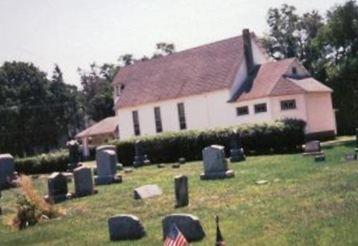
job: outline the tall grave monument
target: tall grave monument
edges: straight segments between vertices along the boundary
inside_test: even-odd
[[[118,160],[116,152],[116,147],[113,145],[103,145],[96,148],[96,154],[97,176],[95,179],[95,184],[98,185],[107,184],[118,183],[122,181],[122,180],[121,176],[116,174],[117,170],[117,166]]]
[[[133,164],[134,167],[139,167],[141,166],[150,164],[150,161],[145,153],[143,143],[139,140],[138,139],[135,143],[135,154]]]
[[[231,136],[230,143],[230,162],[238,162],[245,161],[246,158],[244,152],[239,135],[238,135],[235,130],[234,132]]]
[[[235,174],[233,170],[228,169],[228,163],[226,159],[225,158],[224,146],[216,145],[211,145],[211,146],[204,148],[202,152],[204,165],[204,173],[199,177],[203,180],[212,179],[221,179],[234,177]]]
[[[14,159],[12,155],[10,154],[0,154],[0,190],[6,188],[10,187],[11,185],[12,180],[14,176],[15,167],[14,166]]]
[[[66,143],[66,145],[69,151],[69,162],[67,168],[69,171],[73,171],[74,169],[78,167],[80,160],[80,154],[79,143],[75,140],[71,140]]]

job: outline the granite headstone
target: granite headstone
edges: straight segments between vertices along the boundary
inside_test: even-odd
[[[66,200],[67,196],[68,190],[67,178],[63,174],[58,172],[53,172],[48,178],[48,193],[50,200],[56,203]]]
[[[211,146],[204,148],[202,152],[203,158],[204,168],[204,172],[200,177],[205,180],[206,179],[220,179],[234,177],[234,174],[235,175],[233,170],[228,169],[228,164],[226,159],[225,158],[224,146],[216,145],[211,145]]]
[[[0,190],[4,188],[8,188],[10,186],[11,182],[11,180],[13,177],[15,169],[14,164],[14,159],[12,155],[10,154],[0,154]]]
[[[169,233],[171,227],[174,223],[184,236],[188,242],[198,241],[202,240],[205,236],[205,233],[201,224],[199,220],[196,216],[189,214],[172,214],[167,216],[162,220],[163,238],[165,238]]]
[[[136,216],[129,214],[120,214],[122,215],[117,215],[112,217],[108,219],[108,223],[110,239],[112,241],[126,240],[130,240],[139,239],[145,236],[146,233],[142,223],[141,222]]]
[[[245,156],[244,151],[242,147],[240,137],[235,133],[231,135],[230,142],[230,162],[238,162],[245,161],[246,157]]]
[[[304,155],[319,155],[324,153],[322,152],[321,149],[320,141],[316,140],[315,140],[307,142],[304,146]]]
[[[82,166],[75,169],[74,168],[73,177],[74,175],[75,193],[78,198],[79,197],[86,196],[94,194],[94,189],[92,173],[90,168]]]
[[[99,146],[96,150],[97,177],[95,177],[95,185],[109,184],[121,182],[121,176],[116,175],[117,169],[117,156],[115,148],[115,146],[111,145],[102,145],[104,146]]]
[[[138,139],[135,143],[135,154],[133,164],[134,167],[139,167],[141,166],[150,164],[150,161],[145,153],[144,147],[142,142],[139,140]]]
[[[189,198],[188,181],[188,177],[183,175],[179,175],[174,178],[175,189],[175,198],[176,202],[175,206],[176,208],[181,207],[187,206],[189,203]]]
[[[143,199],[150,198],[156,196],[158,196],[162,194],[162,190],[161,189],[158,185],[154,184],[151,184],[142,186],[139,187],[134,189],[134,199]]]

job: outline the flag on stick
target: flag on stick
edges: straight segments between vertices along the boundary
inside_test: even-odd
[[[216,216],[216,228],[217,226],[216,230],[217,228],[216,233],[216,241],[215,246],[225,246],[226,244],[220,230],[219,225],[219,218],[220,217]]]
[[[188,243],[184,236],[180,231],[175,224],[171,224],[169,233],[165,239],[164,244],[164,246],[187,246],[188,244]]]

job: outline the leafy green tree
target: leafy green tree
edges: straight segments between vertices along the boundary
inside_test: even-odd
[[[327,13],[327,23],[320,29],[318,34],[314,41],[315,48],[320,51],[320,57],[319,62],[324,69],[326,78],[325,83],[334,90],[333,98],[334,106],[338,109],[337,116],[338,129],[341,134],[352,134],[358,125],[358,6],[356,1],[349,1],[344,4],[335,7]]]
[[[296,57],[300,60],[311,73],[316,73],[318,67],[315,63],[320,53],[312,47],[312,41],[317,35],[319,30],[323,25],[323,19],[317,11],[308,12],[301,15],[296,14],[296,7],[284,4],[279,8],[271,8],[268,12],[267,22],[269,27],[269,32],[262,40],[270,56],[276,59],[280,59]]]
[[[49,89],[50,83],[45,73],[41,71],[31,63],[19,62],[5,62],[0,68],[0,106],[0,136],[0,152],[9,152],[20,155],[29,154],[39,151],[45,151],[52,147],[57,146],[56,121],[52,116],[52,112],[55,102]]]
[[[164,56],[169,55],[175,52],[175,45],[172,43],[160,42],[156,44],[156,50],[153,55],[151,59],[156,58]]]
[[[57,131],[58,140],[61,137],[73,137],[78,129],[83,123],[81,117],[81,107],[79,101],[80,96],[76,86],[66,84],[64,81],[62,71],[56,63],[55,65],[49,88],[52,94],[54,102],[52,109],[52,116],[55,120],[58,126]]]
[[[99,66],[93,62],[90,66],[90,70],[89,72],[79,69],[81,84],[83,88],[82,92],[84,109],[89,118],[96,122],[101,120],[107,117],[114,115],[113,106],[113,89],[111,84],[116,73],[119,68],[120,67],[112,64],[104,64]]]

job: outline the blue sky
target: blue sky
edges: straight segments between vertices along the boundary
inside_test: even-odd
[[[29,61],[34,63],[46,72],[51,73],[54,63],[59,64],[63,72],[67,83],[79,85],[78,67],[87,69],[92,61],[99,63],[108,62],[114,62],[121,54],[130,53],[138,57],[152,54],[156,43],[162,41],[175,43],[177,50],[181,50],[230,37],[240,35],[242,28],[248,28],[260,35],[267,31],[266,20],[267,10],[271,7],[278,7],[283,3],[295,5],[300,13],[314,9],[324,14],[326,10],[338,3],[344,3],[344,0],[289,0],[283,1],[273,0],[128,0],[0,0],[0,63],[13,60]]]

